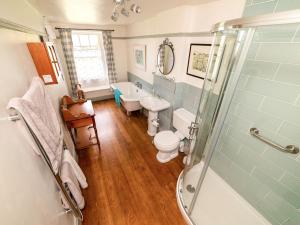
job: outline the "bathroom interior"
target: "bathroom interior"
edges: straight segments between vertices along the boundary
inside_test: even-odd
[[[0,212],[2,223],[8,225],[82,225],[244,225],[300,225],[300,0],[102,0],[0,0],[0,140],[2,156],[0,160],[2,184],[0,188]]]

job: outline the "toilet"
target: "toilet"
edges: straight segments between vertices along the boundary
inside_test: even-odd
[[[178,156],[179,147],[183,149],[183,139],[189,137],[189,126],[192,124],[190,123],[195,121],[195,115],[191,113],[183,108],[179,108],[173,112],[173,127],[177,130],[174,132],[170,130],[162,131],[156,134],[154,138],[154,144],[158,151],[156,157],[159,162],[165,163]]]

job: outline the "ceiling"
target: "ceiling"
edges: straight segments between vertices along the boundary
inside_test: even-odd
[[[113,24],[116,22],[111,21],[110,18],[113,8],[113,0],[26,0],[51,22],[64,23],[105,25],[109,24]],[[181,5],[192,4],[198,4],[215,1],[216,0],[130,0],[128,7],[133,3],[136,3],[142,7],[142,13],[138,15],[132,13],[128,19],[122,16],[120,18],[116,24],[127,24],[142,20],[151,17],[160,12],[164,10],[170,9]]]

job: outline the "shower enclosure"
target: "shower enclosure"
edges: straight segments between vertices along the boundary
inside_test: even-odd
[[[300,225],[300,159],[299,155],[300,135],[300,35],[299,29],[300,17],[300,10],[286,12],[229,21],[215,25],[213,32],[214,39],[210,55],[209,65],[195,122],[191,124],[190,132],[191,138],[189,152],[186,161],[186,166],[178,179],[177,190],[177,199],[181,212],[189,224],[202,225],[259,225],[267,224]]]

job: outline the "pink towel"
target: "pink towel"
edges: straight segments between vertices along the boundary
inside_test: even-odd
[[[14,98],[9,101],[8,108],[13,108],[19,111],[22,115],[27,123],[33,131],[43,147],[52,165],[53,171],[57,174],[61,163],[61,159],[63,147],[63,135],[60,123],[53,107],[51,99],[44,87],[42,80],[38,77],[34,77],[32,81],[29,89],[22,98]],[[39,155],[40,155],[40,152],[34,151]]]

